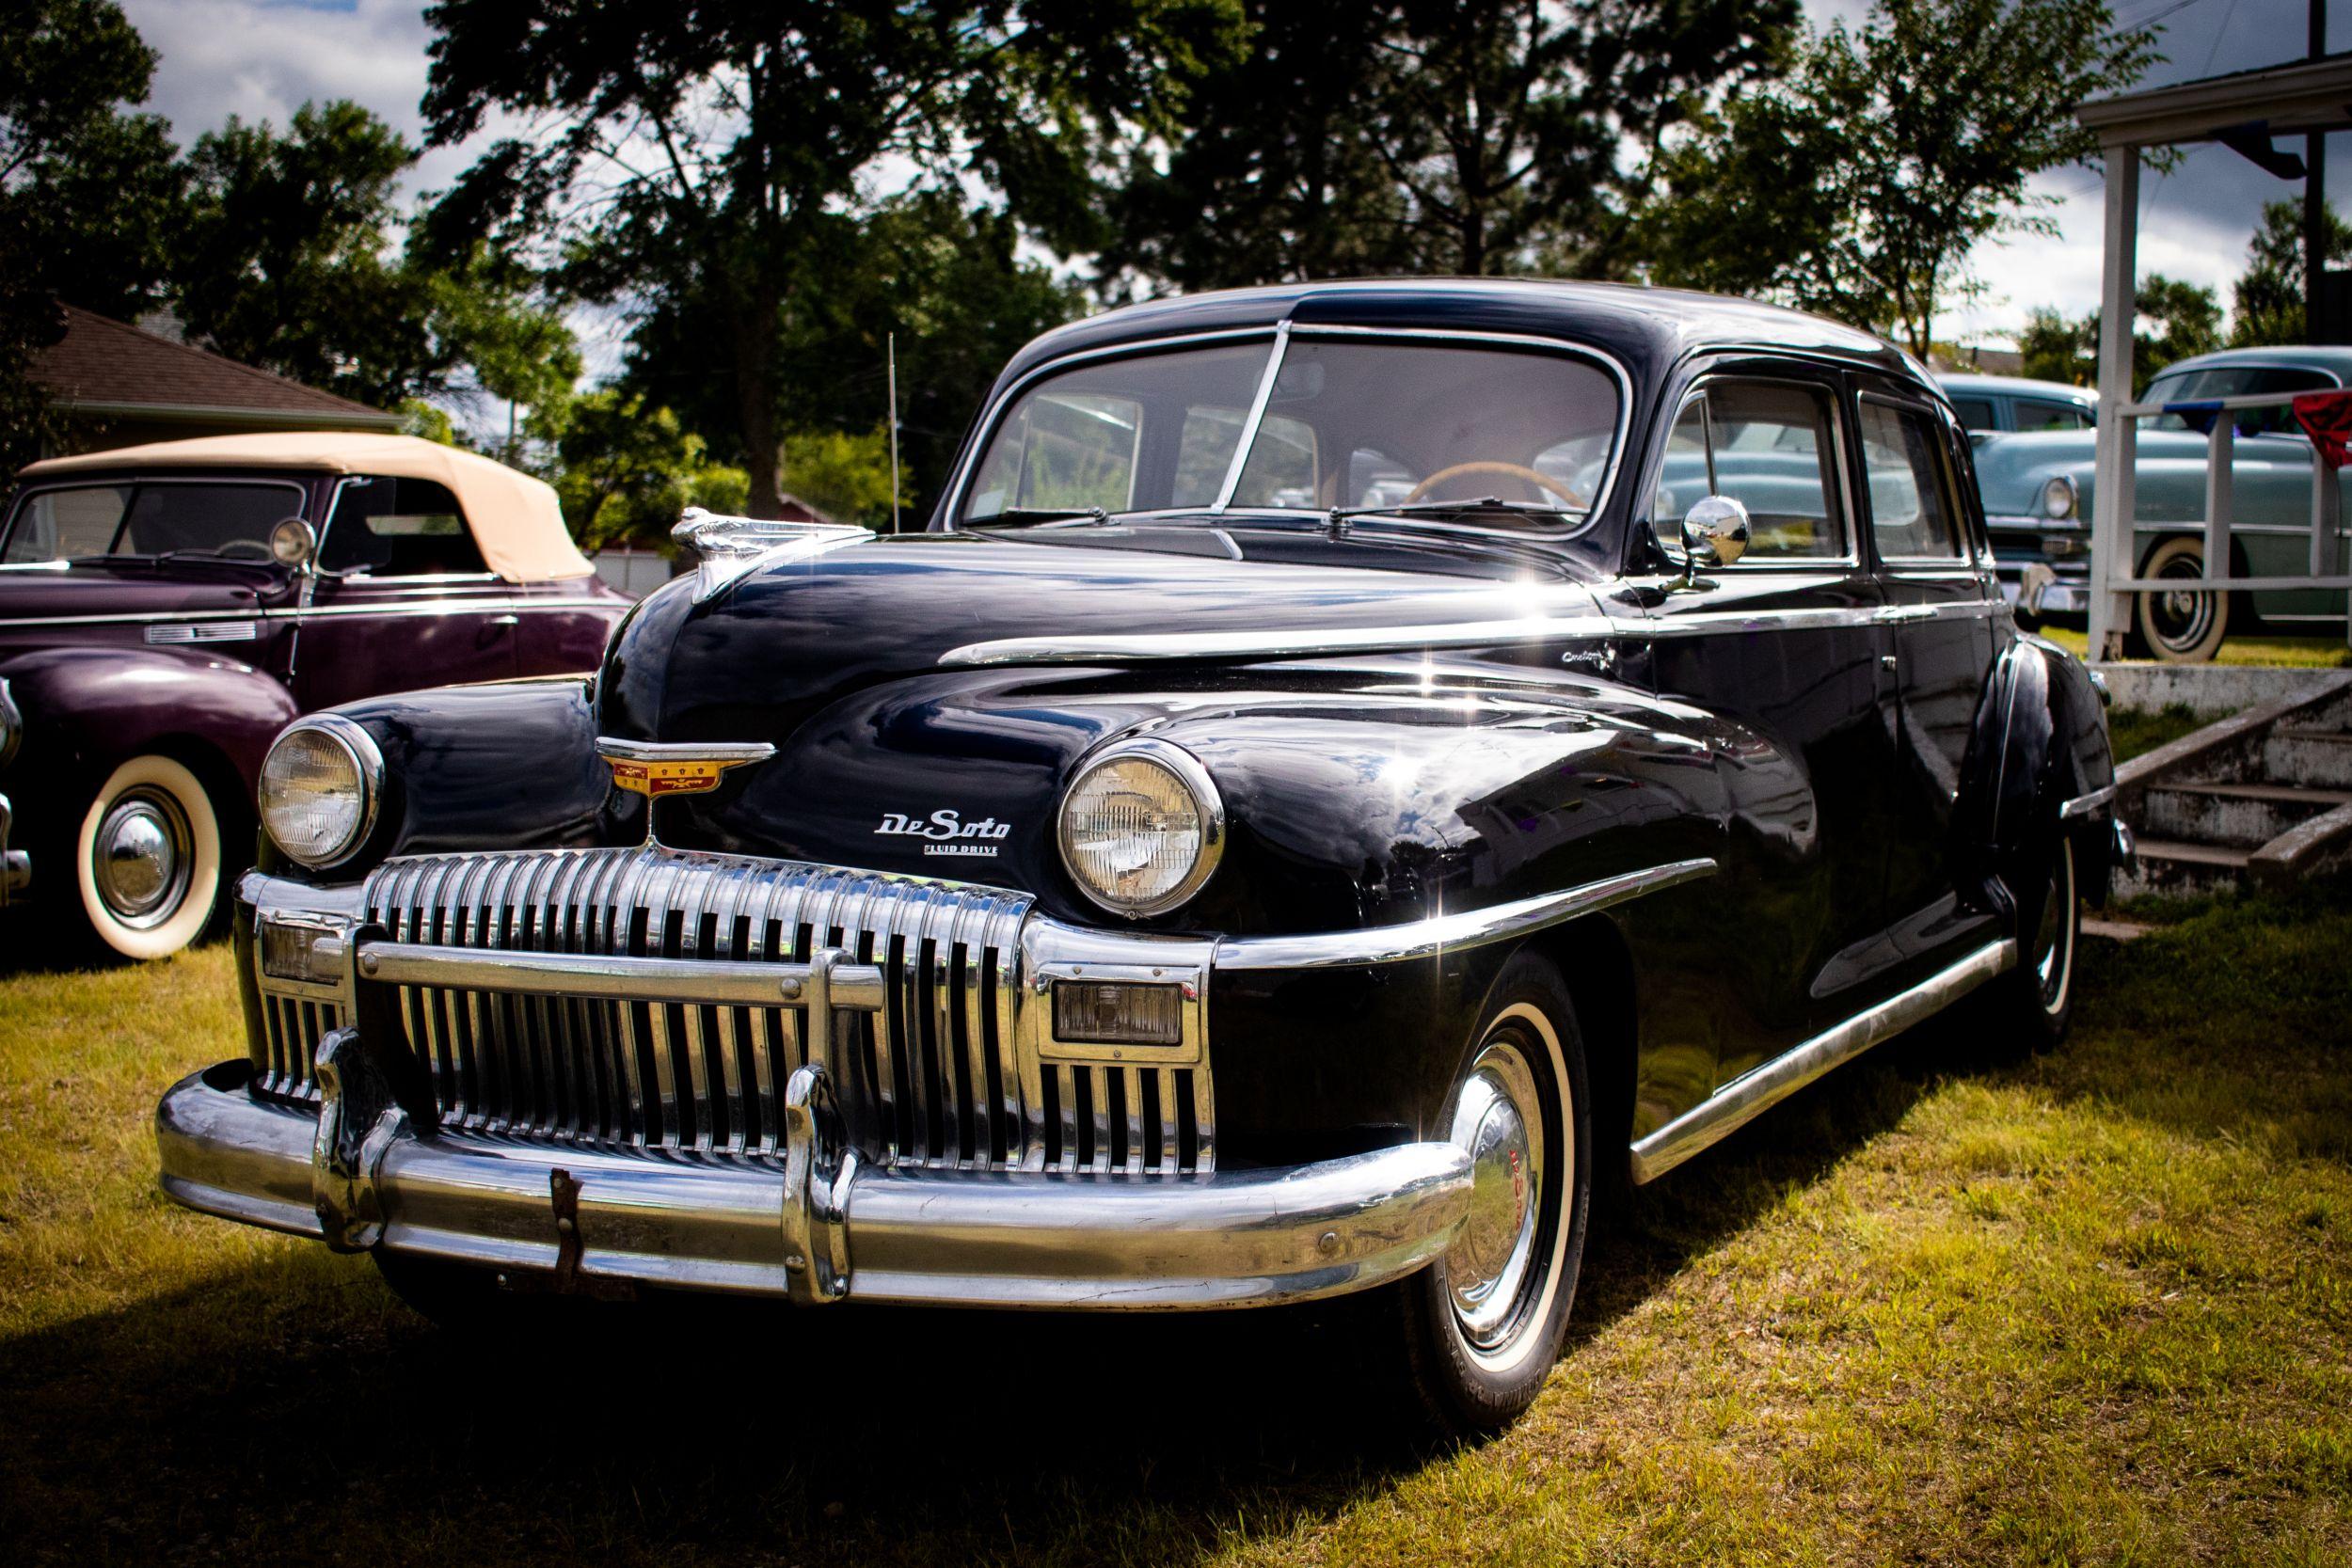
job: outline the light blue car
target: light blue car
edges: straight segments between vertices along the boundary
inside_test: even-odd
[[[1979,442],[1975,455],[1980,492],[2003,580],[2026,618],[2079,621],[2087,614],[2097,431],[2085,429],[1991,434]],[[2284,406],[2240,411],[2234,448],[2231,575],[2298,577],[2310,571],[2313,448]],[[2187,587],[2136,595],[2127,633],[2133,654],[2183,662],[2211,659],[2228,632],[2321,633],[2345,628],[2344,594],[2307,589],[2227,593]],[[2133,575],[2194,582],[2202,578],[2209,440],[2187,415],[2172,414],[2138,421]],[[2179,361],[2155,377],[2140,403],[2173,404],[2229,397],[2333,389],[2352,385],[2352,347],[2297,347],[2231,350]],[[2329,570],[2341,570],[2344,534],[2340,529]]]

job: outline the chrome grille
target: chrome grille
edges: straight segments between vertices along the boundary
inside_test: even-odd
[[[260,1014],[254,1033],[256,1086],[261,1093],[276,1098],[315,1102],[320,1094],[314,1069],[318,1046],[325,1037],[342,1024],[342,1008],[334,1002],[276,989],[265,981],[260,998]]]
[[[1042,1062],[1019,1032],[1020,932],[1032,900],[1025,895],[913,878],[651,847],[422,857],[388,863],[364,886],[365,918],[396,943],[699,960],[804,962],[828,946],[883,972],[881,1011],[839,1010],[833,1022],[833,1066],[850,1135],[871,1160],[902,1167],[1178,1173],[1214,1168],[1214,1133],[1207,1069]],[[610,1000],[404,984],[389,987],[388,1015],[427,1069],[444,1127],[600,1146],[766,1159],[780,1155],[784,1085],[808,1058],[807,1019],[799,1007]]]

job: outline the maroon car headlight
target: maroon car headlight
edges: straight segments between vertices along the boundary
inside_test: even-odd
[[[1168,911],[1188,900],[1206,881],[1221,854],[1226,827],[1221,800],[1204,767],[1187,752],[1168,742],[1146,738],[1118,743],[1082,767],[1061,801],[1057,835],[1063,863],[1085,895],[1110,911],[1137,918]]]
[[[280,733],[264,760],[257,792],[262,823],[276,845],[292,859],[312,869],[326,869],[347,859],[361,846],[373,823],[381,791],[384,761],[372,736],[356,722],[329,714],[302,719]]]

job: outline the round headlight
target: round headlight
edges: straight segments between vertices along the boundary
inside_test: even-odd
[[[1167,742],[1146,739],[1124,742],[1085,765],[1063,798],[1057,833],[1064,863],[1083,893],[1104,909],[1137,919],[1171,910],[1194,895],[1213,871],[1224,845],[1223,805],[1205,768],[1189,753]]]
[[[373,822],[383,770],[382,758],[372,737],[359,725],[332,714],[300,720],[279,735],[264,760],[258,790],[259,816],[272,839],[289,857],[312,869],[328,867],[349,857],[361,845]]]
[[[2054,520],[2066,518],[2074,515],[2077,503],[2076,488],[2072,479],[2063,474],[2050,479],[2044,486],[2042,503],[2045,515]]]

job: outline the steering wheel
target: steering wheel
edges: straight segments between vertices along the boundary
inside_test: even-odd
[[[276,561],[275,553],[269,545],[260,541],[240,538],[229,541],[220,546],[215,553],[226,558],[230,557],[243,550],[249,550],[264,561]]]
[[[1583,508],[1589,503],[1564,483],[1529,467],[1502,461],[1472,461],[1454,465],[1434,472],[1420,482],[1406,498],[1406,505],[1420,501],[1440,483],[1450,479],[1474,474],[1496,474],[1520,479],[1577,508]]]

